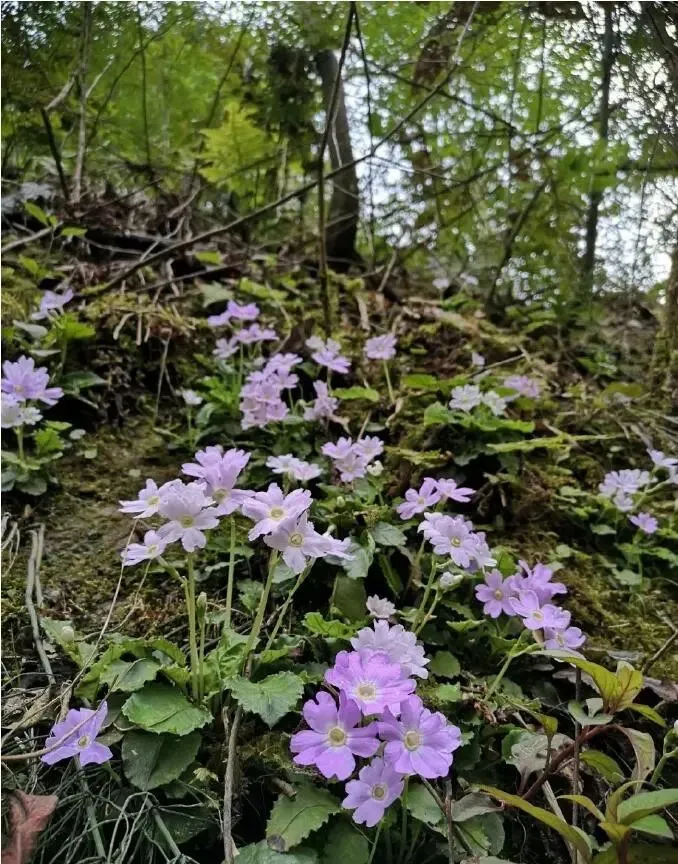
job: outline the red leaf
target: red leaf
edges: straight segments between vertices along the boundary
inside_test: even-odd
[[[58,803],[58,797],[54,795],[31,795],[17,790],[10,803],[12,830],[12,837],[10,845],[2,851],[1,864],[28,864],[36,843],[38,835],[45,827]]]

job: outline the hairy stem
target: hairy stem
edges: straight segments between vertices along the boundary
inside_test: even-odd
[[[250,654],[257,642],[261,629],[270,591],[272,586],[274,572],[278,559],[278,552],[274,550],[271,554],[269,561],[267,578],[248,640],[244,653],[244,664],[246,664]]]
[[[388,363],[385,359],[383,363],[385,376],[389,398],[391,405],[393,405],[395,401],[394,391],[393,391],[388,365]]]
[[[187,555],[187,567],[188,577],[184,584],[185,590],[189,631],[189,647],[191,662],[191,686],[194,699],[199,700],[199,670],[200,666],[197,639],[196,614],[195,576],[192,555]]]
[[[231,515],[230,524],[230,532],[229,557],[227,583],[226,603],[225,624],[226,628],[230,628],[231,624],[233,591],[234,583],[235,549],[236,532],[235,517]]]

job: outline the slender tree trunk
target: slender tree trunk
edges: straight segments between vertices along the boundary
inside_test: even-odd
[[[601,95],[599,114],[599,139],[607,142],[609,134],[609,114],[610,86],[614,57],[613,3],[605,3],[604,8],[605,24],[603,46]],[[586,225],[586,246],[582,264],[582,286],[584,295],[591,292],[593,285],[596,244],[597,239],[599,207],[602,199],[602,192],[592,188],[590,196]],[[592,174],[591,184],[595,183],[595,178]]]
[[[83,5],[83,13],[79,68],[77,78],[79,93],[79,110],[78,143],[73,181],[72,202],[77,205],[80,200],[82,191],[86,145],[86,114],[88,93],[87,82],[87,76],[92,23],[92,3],[87,0]]]

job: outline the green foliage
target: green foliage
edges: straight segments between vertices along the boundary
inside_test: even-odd
[[[302,695],[304,683],[300,677],[290,672],[281,672],[274,675],[270,675],[258,682],[252,682],[242,678],[236,678],[226,682],[226,687],[234,698],[240,705],[246,711],[258,714],[269,727],[273,727],[281,718],[295,707]]]
[[[167,784],[179,778],[195,759],[200,743],[200,734],[196,731],[180,737],[169,735],[161,735],[140,731],[131,731],[124,736],[122,748],[122,759],[126,778],[135,786],[145,792]]]
[[[156,734],[167,733],[180,736],[187,735],[197,729],[201,728],[212,719],[211,714],[206,709],[192,705],[177,688],[154,681],[133,693],[122,706],[122,713],[133,723],[142,729]]]
[[[298,846],[301,842],[327,822],[331,816],[341,811],[340,802],[327,791],[314,786],[307,781],[296,786],[294,798],[281,794],[275,803],[266,827],[266,836],[269,846],[279,852],[285,852]]]

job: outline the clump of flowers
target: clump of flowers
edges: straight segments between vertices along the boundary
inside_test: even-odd
[[[258,317],[260,313],[259,307],[254,303],[244,304],[240,304],[233,300],[229,300],[226,308],[222,313],[208,317],[207,322],[212,327],[228,326],[232,321],[255,321]]]
[[[349,483],[364,477],[371,462],[383,452],[383,442],[375,436],[367,436],[354,441],[349,437],[342,437],[335,443],[329,442],[323,445],[322,453],[330,457],[339,473],[341,481]]]
[[[339,343],[332,339],[323,340],[315,336],[309,338],[305,344],[312,352],[311,357],[318,365],[326,367],[329,371],[333,371],[342,374],[346,374],[350,369],[351,364],[349,359],[341,354],[341,347]]]
[[[526,375],[516,375],[507,376],[503,381],[503,386],[515,392],[516,395],[511,395],[504,397],[508,402],[521,396],[533,399],[538,399],[541,394],[541,386],[538,381]]]
[[[354,774],[358,759],[375,758],[359,769],[357,778],[348,780],[342,807],[353,812],[352,817],[356,823],[372,827],[379,823],[387,810],[402,794],[410,776],[420,776],[427,779],[447,777],[452,765],[454,751],[461,746],[461,731],[439,712],[430,712],[415,693],[416,683],[413,676],[427,677],[425,665],[429,662],[415,636],[400,625],[390,626],[385,620],[376,620],[372,628],[363,628],[351,642],[354,650],[338,652],[333,666],[325,674],[325,682],[338,690],[338,706],[334,697],[322,691],[304,705],[303,716],[310,729],[293,734],[290,745],[296,763],[305,766],[315,765],[324,777],[346,780]]]
[[[641,509],[645,502],[666,485],[678,484],[678,458],[670,456],[659,450],[649,448],[647,452],[652,463],[650,470],[638,469],[624,469],[608,472],[598,487],[600,495],[611,502],[618,511],[629,514],[629,522],[646,534],[654,534],[660,525],[654,515]]]
[[[396,339],[394,335],[390,333],[370,338],[366,341],[364,349],[365,356],[368,360],[377,361],[382,361],[390,402],[394,403],[394,395],[389,370],[388,363],[396,354]]]
[[[342,420],[336,413],[339,403],[337,398],[332,396],[326,383],[321,381],[317,381],[313,384],[316,395],[315,401],[304,409],[304,419],[312,421],[321,420],[332,420],[336,422],[342,422]]]
[[[430,509],[440,502],[451,500],[462,503],[467,503],[475,490],[468,487],[458,487],[455,481],[450,479],[442,479],[438,480],[428,477],[423,480],[420,489],[409,488],[405,493],[405,501],[396,508],[401,519],[407,520]]]
[[[478,385],[471,384],[458,386],[452,389],[449,407],[453,410],[469,413],[479,406],[484,405],[496,416],[502,416],[505,412],[507,400],[492,390],[483,393]]]
[[[307,482],[320,476],[322,472],[322,468],[315,463],[308,462],[300,459],[290,454],[286,454],[278,457],[273,456],[268,458],[265,465],[277,474],[281,474],[293,480],[300,482]]]
[[[241,400],[240,407],[243,414],[242,428],[262,427],[272,422],[279,422],[289,414],[289,407],[282,398],[283,391],[294,388],[298,381],[298,376],[290,370],[302,359],[293,354],[274,354],[265,363],[262,368],[249,374],[241,391]]]

